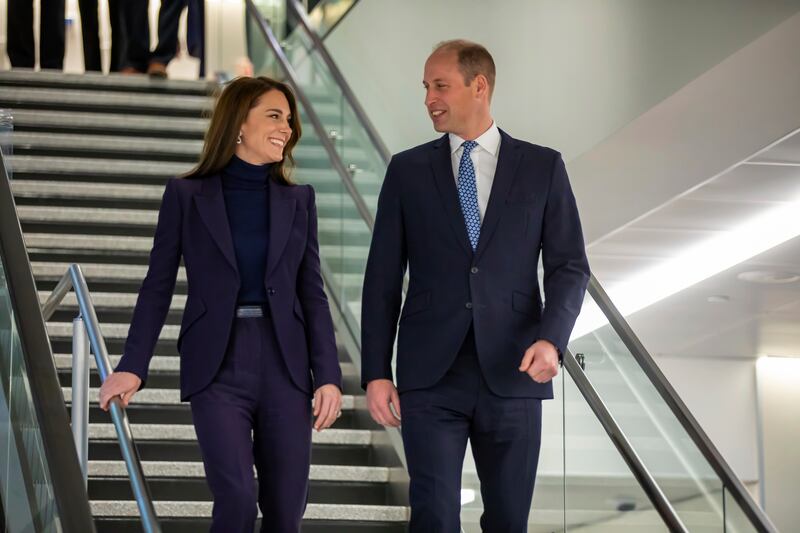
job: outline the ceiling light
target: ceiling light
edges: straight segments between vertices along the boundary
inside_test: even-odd
[[[630,277],[627,281],[612,286],[607,289],[609,296],[623,316],[627,316],[677,293],[800,235],[800,197],[753,218],[730,230],[721,232],[716,236],[691,247],[651,269]],[[570,339],[576,339],[607,324],[607,320],[597,306],[587,298]]]
[[[752,283],[765,284],[783,284],[792,283],[800,280],[800,275],[795,273],[787,272],[763,270],[755,270],[751,271],[742,272],[736,276],[740,280]]]

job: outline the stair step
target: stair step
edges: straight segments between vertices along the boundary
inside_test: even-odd
[[[151,375],[156,372],[173,372],[177,373],[179,370],[180,357],[176,356],[159,355],[155,354],[151,360],[149,368]],[[71,370],[72,366],[72,354],[55,354],[54,359],[58,370]],[[349,377],[358,376],[358,372],[354,364],[350,362],[339,362],[343,375]],[[117,365],[122,355],[109,355],[112,368]],[[90,359],[90,369],[96,370],[96,364],[93,356]]]
[[[15,178],[31,179],[31,178],[52,180],[56,176],[65,180],[85,181],[90,178],[96,181],[111,181],[115,183],[129,183],[140,184],[144,182],[163,186],[168,178],[184,174],[192,168],[193,164],[187,162],[181,163],[158,161],[124,160],[73,157],[12,155],[9,159]],[[336,192],[341,193],[345,190],[340,177],[335,171],[329,168],[298,168],[293,173],[293,179],[299,182],[312,184],[317,192]],[[357,177],[358,189],[364,194],[376,196],[379,192],[383,177],[370,172],[362,172]]]
[[[326,465],[312,464],[309,479],[317,481],[339,481],[385,483],[389,481],[391,469],[387,467],[335,465]],[[188,477],[205,478],[205,472],[202,462],[184,461],[142,461],[143,473],[148,478],[161,477],[184,478]],[[88,475],[92,477],[129,477],[124,461],[97,461],[89,460]]]
[[[146,76],[131,76],[114,73],[106,74],[95,73],[73,74],[66,74],[59,71],[36,71],[29,69],[13,69],[0,72],[0,86],[43,87],[51,87],[61,89],[77,88],[88,90],[98,89],[155,93],[207,95],[218,88],[215,84],[204,81],[159,79]]]
[[[188,407],[188,403],[180,402],[180,391],[177,389],[160,389],[146,388],[139,391],[135,396],[134,400],[137,404],[148,405],[183,406]],[[342,411],[358,409],[366,409],[366,396],[342,395]],[[90,388],[89,395],[90,404],[98,404],[99,388]],[[61,387],[65,402],[72,402],[72,387]]]
[[[359,521],[403,522],[409,520],[409,509],[404,506],[314,504],[308,504],[304,516],[304,520],[336,520]],[[190,518],[197,517],[211,518],[212,503],[208,502],[154,501],[156,514],[161,518],[182,517]],[[92,515],[99,517],[120,516],[139,517],[139,511],[135,501],[91,501]]]
[[[44,113],[35,110],[15,109],[13,113],[14,131],[63,131],[87,133],[92,132],[112,132],[116,134],[151,136],[161,136],[175,138],[189,138],[202,140],[209,122],[206,118],[171,117],[167,122],[161,117],[132,114],[66,111],[51,111]]]
[[[104,157],[170,160],[194,162],[198,160],[203,146],[202,140],[137,137],[112,135],[35,132],[13,131],[12,138],[14,152],[21,155],[35,152],[41,155],[56,155],[55,152],[71,156]],[[294,150],[293,154],[300,167],[311,167],[330,166],[328,154],[320,144],[301,143]],[[362,167],[366,165],[364,150],[354,148],[347,150],[347,164],[352,163]]]
[[[155,441],[196,441],[196,436],[194,426],[190,424],[131,424],[133,436],[137,442],[146,440]],[[320,432],[314,431],[312,435],[312,442],[316,444],[353,445],[372,445],[374,436],[372,430],[350,429],[339,429],[331,428]],[[116,440],[117,436],[113,423],[89,423],[89,440],[97,439]]]
[[[142,93],[130,93],[117,91],[53,88],[11,87],[7,86],[0,89],[0,106],[14,108],[21,107],[32,109],[50,109],[103,110],[115,112],[122,111],[143,114],[157,114],[163,116],[192,116],[199,117],[213,106],[213,100],[210,96]]]

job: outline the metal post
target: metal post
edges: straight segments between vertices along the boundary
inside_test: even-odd
[[[88,483],[88,432],[89,410],[89,356],[90,352],[89,339],[83,319],[80,315],[73,320],[72,384],[71,415],[72,431],[79,462],[85,484]]]

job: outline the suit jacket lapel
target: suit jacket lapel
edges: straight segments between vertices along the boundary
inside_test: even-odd
[[[287,193],[287,187],[280,185],[270,178],[269,183],[269,242],[267,258],[266,276],[268,277],[277,264],[287,243],[293,226],[297,200]]]
[[[466,226],[458,197],[458,193],[453,174],[450,145],[446,134],[436,142],[430,154],[435,182],[447,216],[458,241],[469,255],[473,254],[472,248],[469,241]]]
[[[505,202],[514,179],[521,155],[518,142],[500,129],[501,139],[500,150],[498,156],[498,161],[488,204],[481,229],[476,255],[476,261],[486,248],[505,208]]]
[[[200,194],[194,195],[194,200],[201,218],[213,239],[238,276],[238,270],[237,263],[222,191],[221,177],[219,174],[200,179],[204,179]]]

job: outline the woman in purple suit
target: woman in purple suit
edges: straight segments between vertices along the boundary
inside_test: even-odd
[[[341,376],[332,321],[321,278],[314,188],[291,183],[292,150],[300,138],[300,122],[293,92],[284,84],[264,77],[235,79],[219,96],[208,130],[200,162],[188,175],[169,180],[164,191],[147,274],[141,285],[122,359],[100,389],[100,406],[107,410],[109,399],[120,395],[125,406],[145,384],[149,362],[169,308],[182,256],[189,288],[178,341],[182,401],[189,401],[209,486],[214,498],[212,532],[252,532],[257,515],[256,501],[263,515],[261,531],[298,532],[307,498],[310,461],[313,396],[313,428],[319,431],[329,427],[341,413]],[[259,474],[255,483],[253,465]]]

